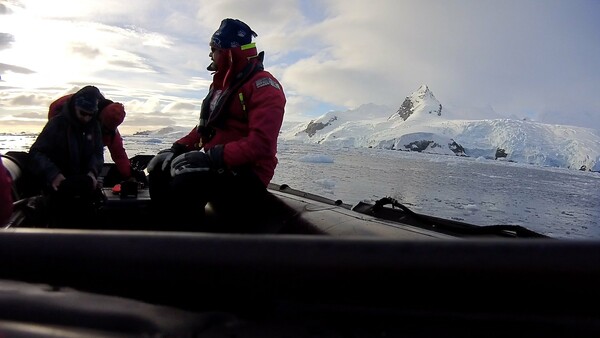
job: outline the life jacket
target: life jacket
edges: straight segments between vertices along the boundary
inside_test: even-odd
[[[209,91],[202,103],[199,123],[197,129],[202,137],[202,143],[205,144],[213,138],[215,133],[215,127],[221,127],[223,122],[227,117],[227,113],[223,110],[229,103],[232,98],[236,96],[240,99],[242,106],[245,110],[245,106],[242,95],[235,95],[241,87],[255,74],[260,71],[264,70],[263,62],[264,52],[260,52],[255,60],[250,61],[241,72],[236,75],[229,85],[219,96],[212,111],[210,108],[212,97],[214,94],[214,85]]]

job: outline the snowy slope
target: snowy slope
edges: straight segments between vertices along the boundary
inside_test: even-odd
[[[562,167],[574,169],[586,168],[588,170],[600,171],[600,136],[598,131],[586,128],[562,125],[550,125],[527,120],[505,119],[477,120],[456,120],[447,118],[442,105],[427,86],[423,85],[416,91],[407,97],[398,109],[371,104],[361,106],[356,109],[343,112],[329,112],[314,120],[290,126],[282,130],[280,140],[327,144],[345,147],[372,147],[388,149],[418,151],[443,154],[500,159],[543,166]],[[497,154],[506,154],[498,158]]]

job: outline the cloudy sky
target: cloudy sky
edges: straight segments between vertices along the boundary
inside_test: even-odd
[[[428,85],[450,117],[472,119],[507,117],[528,118],[542,122],[600,128],[600,0],[256,0],[252,1],[216,0],[102,0],[0,0],[0,132],[40,131],[44,124],[48,106],[54,99],[88,84],[96,84],[107,97],[125,104],[128,116],[120,129],[125,133],[173,125],[194,127],[198,118],[200,105],[212,78],[206,67],[210,63],[208,41],[222,19],[228,17],[242,19],[258,34],[257,47],[265,52],[265,67],[282,82],[287,96],[286,121],[302,121],[317,117],[330,110],[347,110],[369,102],[389,106],[392,114],[407,96],[424,84]]]

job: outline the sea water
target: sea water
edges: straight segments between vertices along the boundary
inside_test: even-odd
[[[552,237],[567,239],[600,239],[600,173],[586,172],[563,168],[549,168],[501,161],[366,148],[346,148],[289,142],[280,142],[278,146],[278,164],[272,183],[281,184],[351,204],[361,201],[373,202],[384,197],[391,197],[418,213],[481,225],[505,224],[520,225]],[[124,136],[124,143],[130,157],[139,154],[154,154],[161,149],[169,147],[177,139],[165,139],[141,135]],[[36,138],[30,135],[0,136],[0,154],[12,150],[26,151]],[[111,162],[109,152],[105,151],[105,160]]]

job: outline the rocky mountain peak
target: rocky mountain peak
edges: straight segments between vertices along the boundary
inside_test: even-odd
[[[397,112],[390,116],[389,120],[399,118],[405,121],[410,117],[416,115],[427,115],[442,116],[442,106],[428,87],[427,85],[423,84],[414,92],[411,95],[407,96]]]

